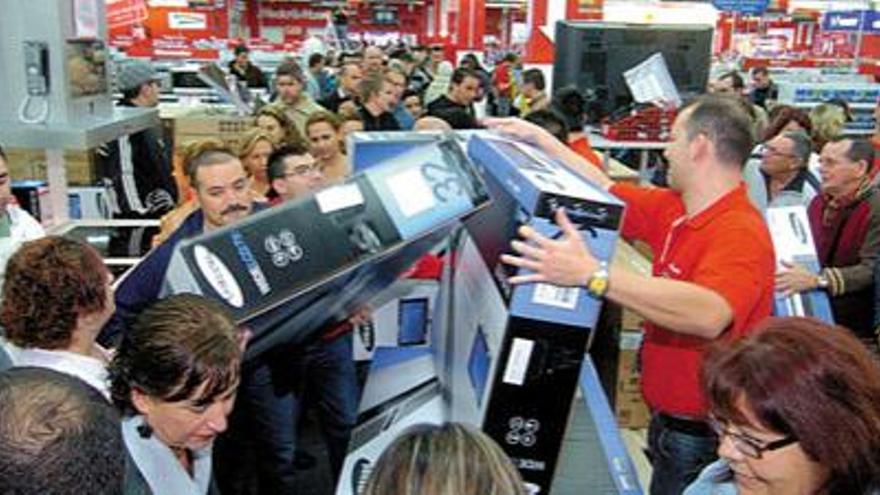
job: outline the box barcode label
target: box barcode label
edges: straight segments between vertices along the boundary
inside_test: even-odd
[[[552,306],[570,310],[574,310],[577,304],[578,294],[578,288],[574,287],[563,287],[541,283],[536,283],[532,299],[533,303]]]
[[[534,347],[534,341],[520,338],[514,338],[512,343],[509,357],[507,361],[503,378],[504,383],[520,386],[523,385],[528,368],[529,361]]]

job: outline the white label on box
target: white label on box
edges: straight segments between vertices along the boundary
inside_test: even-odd
[[[789,261],[797,257],[815,257],[816,255],[809,222],[805,208],[801,206],[792,206],[790,207],[778,207],[768,208],[766,212],[768,227],[773,239],[774,248],[777,256],[777,260],[785,260]]]
[[[504,383],[520,386],[523,385],[534,346],[534,341],[520,338],[514,338],[511,347],[511,351],[508,359],[503,378]]]
[[[577,304],[578,288],[574,287],[563,287],[542,283],[537,283],[534,287],[534,291],[532,299],[533,303],[552,306],[570,310],[574,310]]]
[[[318,204],[320,211],[324,214],[351,207],[363,204],[364,200],[363,196],[357,184],[348,184],[346,185],[341,185],[328,188],[316,193],[315,198]]]
[[[389,177],[386,182],[393,195],[400,210],[405,217],[409,218],[434,207],[435,203],[433,193],[430,187],[425,180],[421,172],[418,168],[412,168]]]

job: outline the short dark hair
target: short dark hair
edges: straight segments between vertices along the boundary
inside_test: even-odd
[[[523,84],[529,83],[533,85],[537,90],[542,91],[545,89],[546,85],[545,78],[543,72],[539,69],[529,69],[524,72],[522,76],[523,80]]]
[[[241,358],[240,333],[230,313],[218,302],[192,294],[179,294],[160,300],[142,312],[124,335],[109,369],[112,400],[126,416],[138,413],[132,401],[132,390],[137,389],[147,396],[169,402],[193,399],[196,404],[208,404],[235,387],[239,379]],[[192,397],[205,384],[200,397]]]
[[[308,63],[309,68],[314,67],[325,61],[324,55],[320,53],[314,53],[309,56]]]
[[[197,173],[200,168],[207,166],[223,164],[233,161],[239,161],[238,155],[234,150],[218,139],[214,138],[208,138],[197,141],[187,144],[183,152],[183,164],[186,175],[191,187],[198,189]]]
[[[726,73],[725,73],[718,77],[718,80],[731,79],[732,86],[734,89],[741,90],[745,88],[745,83],[743,79],[740,74],[736,71],[731,71]]]
[[[579,88],[573,85],[569,85],[555,91],[551,100],[551,106],[565,118],[568,125],[569,132],[573,132],[582,131],[586,120],[587,112],[587,100]]]
[[[749,156],[754,146],[753,127],[750,119],[740,103],[741,99],[732,96],[716,95],[702,95],[690,102],[682,111],[689,111],[690,115],[685,124],[688,142],[692,140],[702,133],[714,144],[716,155],[722,162],[738,165],[742,167]]]
[[[401,98],[401,101],[403,101],[410,97],[414,97],[412,96],[418,97],[420,102],[423,101],[423,95],[419,92],[415,90],[411,89],[406,89],[403,94]]]
[[[849,147],[845,155],[849,160],[855,163],[861,161],[865,161],[867,165],[866,171],[872,170],[875,155],[875,151],[873,146],[869,140],[861,138],[838,137],[831,140],[834,142],[841,142],[845,141],[849,142]]]
[[[293,78],[302,85],[305,85],[305,75],[304,75],[301,67],[294,61],[289,60],[280,64],[277,68],[275,74],[276,81],[279,76],[289,76]]]
[[[249,49],[246,45],[242,44],[238,44],[240,45],[236,45],[234,49],[234,53],[236,56],[241,54],[245,54],[249,53]]]
[[[118,495],[123,493],[125,470],[125,449],[122,438],[118,413],[98,391],[73,376],[44,368],[21,367],[8,370],[0,375],[0,486],[3,493],[23,495],[75,494]]]
[[[311,151],[305,145],[297,143],[284,146],[274,151],[270,156],[268,160],[268,164],[267,175],[270,182],[284,176],[286,172],[285,160],[290,156],[299,156],[307,154]]]
[[[367,102],[373,96],[381,92],[383,84],[385,84],[385,76],[381,73],[377,73],[373,74],[368,74],[360,83],[358,89],[362,102]]]
[[[83,242],[58,236],[50,236],[24,243],[9,260],[6,271],[0,320],[5,328],[7,338],[18,346],[53,350],[67,348],[76,329],[78,317],[103,311],[107,305],[109,272],[102,259],[95,249]]]
[[[540,109],[525,115],[524,120],[531,122],[546,130],[563,143],[568,144],[568,125],[564,117],[554,110],[548,109]]]
[[[769,71],[767,67],[765,66],[759,66],[752,69],[752,76],[757,75],[769,75]]]
[[[745,405],[762,426],[779,434],[793,436],[808,457],[830,471],[826,493],[835,494],[870,493],[867,489],[880,471],[880,362],[851,332],[841,327],[832,327],[813,318],[768,318],[748,336],[733,342],[719,342],[711,347],[705,358],[701,378],[710,411],[721,422],[750,425],[741,408]]]
[[[456,84],[457,85],[463,83],[465,79],[469,77],[477,79],[478,81],[480,80],[479,76],[475,70],[469,68],[463,67],[457,67],[453,72],[450,80],[452,84]]]
[[[807,168],[812,151],[812,141],[809,135],[803,131],[791,131],[783,134],[782,136],[792,142],[793,153],[801,168]]]

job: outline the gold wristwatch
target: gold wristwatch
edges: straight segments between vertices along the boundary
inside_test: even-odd
[[[609,276],[608,265],[606,261],[600,260],[597,268],[591,275],[587,281],[586,286],[586,290],[591,297],[598,299],[602,298],[607,293],[609,286]]]

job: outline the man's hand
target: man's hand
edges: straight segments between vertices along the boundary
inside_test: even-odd
[[[372,319],[372,309],[368,304],[357,309],[349,318],[349,322],[352,326],[357,327],[369,323]]]
[[[782,261],[783,266],[788,269],[776,273],[775,288],[777,292],[781,292],[786,298],[794,294],[814,289],[818,287],[818,276],[802,266],[786,261]]]
[[[514,284],[536,282],[542,282],[564,286],[583,286],[598,267],[598,260],[592,255],[577,229],[568,218],[561,207],[556,213],[556,222],[563,234],[560,239],[554,240],[542,235],[530,227],[524,226],[518,230],[524,241],[516,240],[512,241],[511,246],[521,256],[502,255],[501,260],[507,264],[531,270],[536,273],[514,276],[509,281]]]
[[[532,123],[519,118],[484,118],[481,123],[489,129],[496,130],[516,139],[534,144],[542,148],[547,148],[547,146],[558,141],[554,136],[544,129]]]
[[[488,118],[481,121],[487,128],[495,130],[519,140],[531,143],[542,149],[545,153],[557,159],[572,171],[583,176],[592,183],[606,190],[612,186],[613,182],[605,173],[594,166],[564,143],[539,126],[518,118]]]

